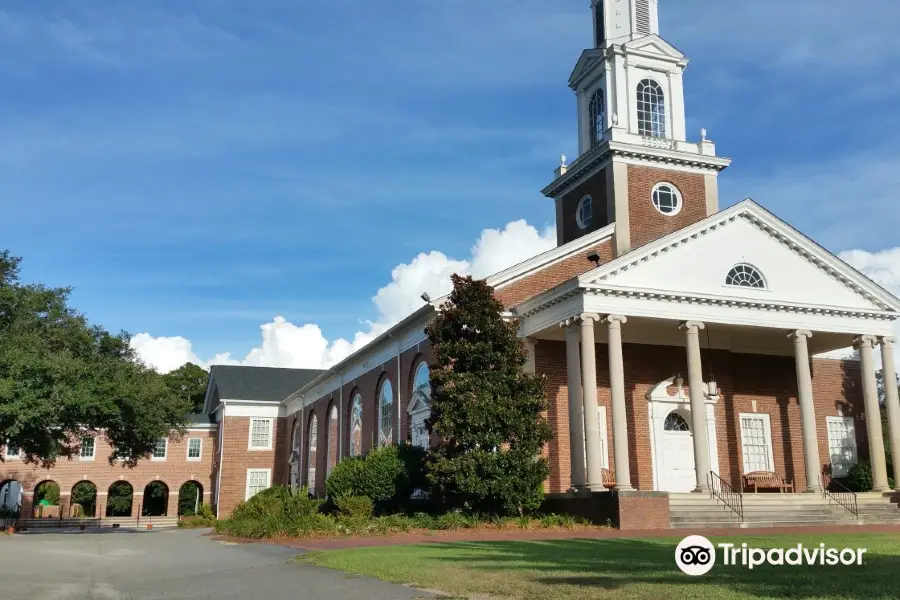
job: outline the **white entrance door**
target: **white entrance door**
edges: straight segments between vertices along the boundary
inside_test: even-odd
[[[663,462],[661,490],[672,492],[691,492],[696,486],[696,475],[693,448],[693,438],[688,421],[678,411],[672,411],[665,418],[662,438],[663,446]]]
[[[429,415],[429,411],[420,411],[410,415],[411,440],[413,446],[417,446],[425,449],[429,449],[429,437],[426,422]]]

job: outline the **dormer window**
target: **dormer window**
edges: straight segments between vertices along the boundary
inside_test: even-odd
[[[726,279],[726,285],[732,286],[753,288],[756,289],[766,289],[767,287],[765,280],[761,272],[751,265],[744,263],[734,266],[728,273]]]
[[[599,88],[593,92],[589,103],[590,123],[591,128],[590,135],[590,142],[591,148],[597,147],[603,138],[606,127],[605,120],[604,90]]]
[[[639,82],[637,89],[637,113],[639,134],[645,136],[667,138],[665,98],[662,87],[652,79],[648,78]]]
[[[579,228],[583,230],[587,229],[590,226],[592,218],[592,197],[588,195],[583,197],[579,202],[576,209],[576,221]]]

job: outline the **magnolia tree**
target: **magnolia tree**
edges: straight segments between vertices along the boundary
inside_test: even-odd
[[[543,415],[547,407],[543,379],[523,371],[528,356],[517,334],[519,323],[502,318],[503,307],[494,296],[492,288],[483,281],[454,275],[452,292],[446,305],[427,329],[436,360],[430,372],[432,394],[429,431],[442,439],[442,443],[427,459],[428,476],[434,496],[448,507],[493,514],[519,514],[539,507],[543,498],[543,483],[549,475],[549,467],[541,451],[552,436],[550,427]]]

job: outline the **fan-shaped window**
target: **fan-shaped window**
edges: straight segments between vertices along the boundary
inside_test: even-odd
[[[680,191],[674,185],[667,183],[659,183],[652,189],[652,201],[655,208],[662,214],[668,216],[673,216],[679,213],[682,208],[682,199]]]
[[[590,123],[591,127],[590,136],[590,145],[592,149],[597,146],[603,138],[606,127],[605,120],[604,89],[598,88],[592,95],[589,103]]]
[[[761,273],[753,266],[744,263],[737,265],[730,270],[726,278],[726,285],[759,289],[766,289],[766,285],[765,280]]]
[[[637,105],[638,127],[640,135],[655,137],[666,137],[666,114],[664,93],[662,87],[655,81],[649,78],[641,81],[637,88]]]
[[[664,431],[681,432],[690,432],[690,428],[683,416],[676,412],[671,412],[666,418],[664,422]]]
[[[392,386],[390,380],[385,380],[381,387],[379,399],[379,446],[390,445],[393,440],[391,407],[393,402]]]
[[[590,225],[592,218],[592,200],[591,196],[584,196],[579,202],[576,208],[576,220],[577,224],[580,229],[587,229]]]
[[[351,407],[350,420],[350,429],[349,452],[350,456],[362,456],[362,420],[363,414],[362,403],[360,394],[356,394],[353,399]]]

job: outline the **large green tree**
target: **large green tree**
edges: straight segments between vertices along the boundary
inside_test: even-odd
[[[137,360],[126,332],[114,336],[99,326],[91,326],[84,316],[68,305],[70,288],[54,288],[21,282],[19,272],[20,259],[3,250],[0,254],[0,441],[20,448],[26,461],[52,464],[59,456],[70,456],[78,451],[81,439],[86,432],[104,435],[115,449],[109,460],[118,458],[131,465],[150,452],[156,440],[173,432],[183,432],[190,406],[189,401],[172,392],[163,377]]]
[[[427,459],[428,476],[436,497],[452,508],[496,514],[515,514],[538,508],[543,498],[543,483],[549,475],[549,466],[540,451],[551,438],[551,429],[543,415],[547,407],[543,379],[523,371],[528,356],[517,334],[519,323],[502,318],[503,306],[496,299],[491,288],[484,281],[453,275],[453,291],[441,312],[427,328],[435,358],[430,374],[432,392],[429,430],[444,441]]]
[[[198,413],[202,412],[209,375],[208,372],[198,365],[188,362],[181,367],[165,375],[165,381],[171,390],[189,402],[193,412]]]

